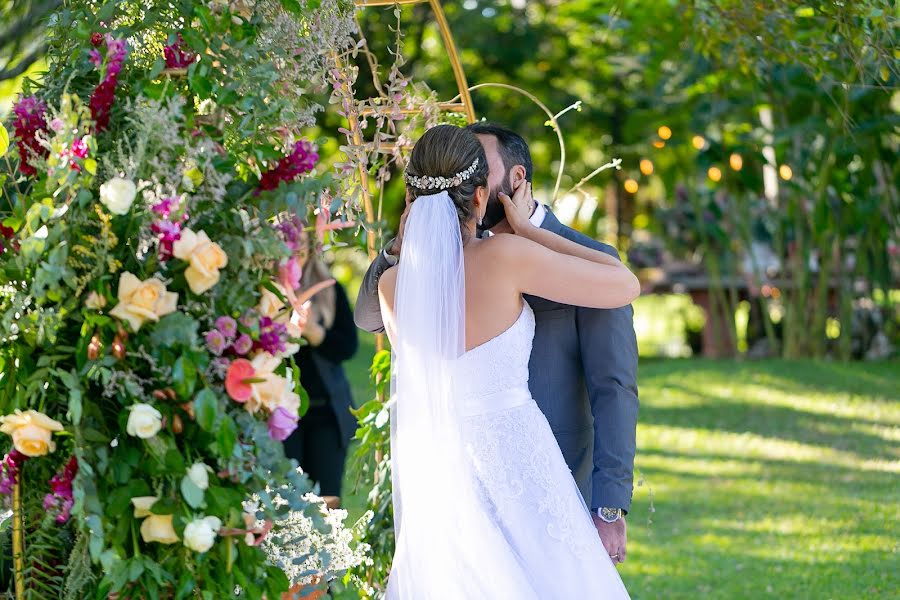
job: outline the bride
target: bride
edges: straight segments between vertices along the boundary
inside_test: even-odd
[[[529,294],[567,304],[597,308],[618,308],[639,296],[638,279],[618,260],[531,225],[527,208],[515,202],[524,194],[501,198],[513,233],[478,239],[475,229],[486,209],[488,167],[482,145],[473,133],[448,124],[428,130],[414,147],[406,173],[408,212],[399,264],[381,275],[379,293],[386,329],[393,346],[391,435],[396,537],[397,543],[386,596],[397,600],[516,599],[617,599],[629,597],[602,543],[547,422],[528,391],[528,365],[534,331],[534,315],[522,295]]]

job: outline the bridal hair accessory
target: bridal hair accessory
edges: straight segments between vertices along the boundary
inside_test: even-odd
[[[478,167],[480,158],[476,158],[468,168],[460,172],[449,178],[441,177],[424,176],[420,177],[412,176],[404,172],[404,178],[407,184],[418,189],[425,190],[445,190],[459,185],[470,178]]]

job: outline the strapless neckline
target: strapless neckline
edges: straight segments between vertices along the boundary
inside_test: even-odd
[[[504,338],[517,328],[517,327],[523,320],[523,319],[530,307],[527,302],[523,301],[523,305],[519,315],[512,325],[488,340],[464,352],[460,358],[464,357],[472,353],[483,349],[488,346],[493,344]]]

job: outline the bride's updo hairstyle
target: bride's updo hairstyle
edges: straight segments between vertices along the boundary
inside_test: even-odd
[[[406,171],[407,190],[411,201],[421,196],[433,195],[443,191],[447,191],[456,208],[461,226],[467,224],[474,216],[474,200],[476,188],[487,186],[488,166],[483,147],[475,134],[465,129],[451,125],[438,125],[428,130],[415,144]]]

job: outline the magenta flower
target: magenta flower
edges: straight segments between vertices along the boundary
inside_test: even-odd
[[[232,345],[232,349],[239,355],[243,356],[247,354],[252,348],[252,339],[247,334],[241,334],[235,341]]]
[[[151,206],[152,211],[164,219],[168,219],[173,212],[178,209],[181,200],[177,197],[170,196],[164,198],[157,203]]]
[[[51,492],[45,496],[43,504],[45,510],[49,512],[57,512],[56,518],[56,522],[60,524],[64,523],[69,519],[74,501],[73,492],[73,482],[78,470],[77,458],[73,455],[67,463],[62,472],[58,473],[50,480]]]
[[[270,354],[275,355],[286,350],[285,341],[287,337],[286,325],[275,322],[269,317],[261,317],[259,323],[260,329],[258,343],[259,348]]]
[[[224,351],[227,345],[226,339],[218,329],[209,330],[205,335],[205,339],[206,345],[210,352],[219,357]]]
[[[282,159],[271,169],[263,174],[260,180],[258,191],[276,189],[281,182],[291,182],[301,175],[312,170],[319,158],[315,145],[305,140],[300,140],[295,143],[290,154]]]
[[[278,441],[284,441],[296,430],[299,417],[293,415],[284,408],[279,406],[273,411],[268,420],[267,424],[270,437]]]
[[[89,55],[89,61],[98,69],[102,64],[103,58],[100,52],[95,48],[90,50]]]
[[[167,68],[187,68],[195,61],[197,54],[189,50],[185,50],[185,43],[180,33],[178,33],[176,42],[170,45],[164,46],[164,57]]]
[[[0,494],[8,495],[12,494],[13,488],[18,481],[18,475],[22,464],[29,458],[17,450],[13,449],[4,457],[0,469]]]
[[[37,137],[38,132],[46,130],[46,104],[35,96],[22,97],[13,107],[15,118],[13,122],[20,158],[19,169],[24,175],[33,176],[37,172],[35,167],[28,162],[36,156],[42,158],[47,155],[48,149],[41,145]]]
[[[91,96],[89,104],[96,128],[98,132],[106,129],[108,125],[112,107],[115,99],[115,91],[118,83],[117,78],[124,62],[127,51],[127,42],[123,39],[117,39],[108,33],[105,37],[107,46],[106,63],[106,69],[101,82],[95,89]]]
[[[216,329],[226,338],[233,339],[237,332],[237,324],[235,320],[228,316],[221,316],[215,320]]]
[[[173,247],[174,243],[181,238],[181,227],[180,223],[167,220],[163,220],[151,224],[151,231],[159,237],[159,256],[160,260],[167,261],[172,257]]]

